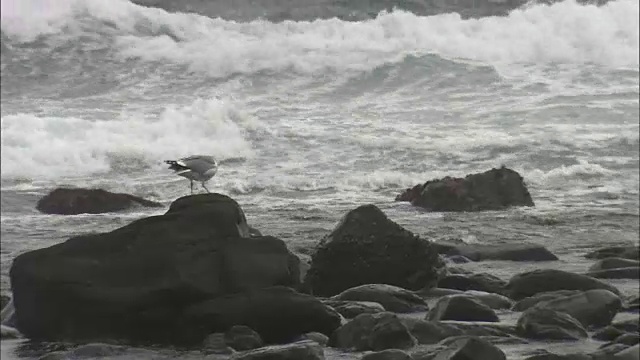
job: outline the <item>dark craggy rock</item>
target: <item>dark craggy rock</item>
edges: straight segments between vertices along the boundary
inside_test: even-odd
[[[594,278],[584,275],[572,273],[560,270],[550,269],[539,269],[518,274],[512,277],[507,285],[507,290],[511,299],[518,300],[532,296],[538,293],[562,290],[579,290],[584,291],[594,289],[603,289],[608,290],[619,296],[620,294],[619,290],[613,286]]]
[[[428,181],[422,185],[416,185],[396,197],[396,201],[409,201],[413,205],[422,207],[431,211],[468,211],[501,210],[511,206],[535,206],[522,177],[515,171],[503,166],[498,169],[492,169],[486,172],[468,175],[464,178],[456,178],[448,177]]]
[[[38,211],[48,214],[71,215],[86,213],[95,214],[122,211],[138,206],[145,207],[162,207],[163,205],[159,203],[141,198],[133,195],[121,193],[114,193],[101,189],[63,188],[57,188],[39,200],[36,206]]]
[[[283,241],[273,237],[249,237],[244,212],[234,200],[221,194],[201,194],[182,198],[175,201],[166,214],[141,219],[108,233],[78,236],[56,245],[22,254],[14,259],[10,275],[19,330],[29,338],[51,340],[81,340],[120,339],[132,342],[173,343],[179,339],[175,335],[184,332],[179,326],[188,327],[188,323],[176,324],[183,310],[190,305],[226,294],[277,285],[299,286],[299,259],[287,249]],[[202,342],[202,338],[181,340],[197,343]]]
[[[354,319],[337,329],[330,338],[329,345],[338,348],[358,351],[371,350],[376,351],[395,348],[396,349],[405,349],[410,348],[416,345],[417,341],[411,334],[408,328],[395,314],[388,312],[374,314],[363,314],[358,316]]]
[[[543,308],[534,307],[525,311],[518,320],[516,329],[518,335],[527,338],[543,340],[577,340],[585,338],[588,336],[587,332],[578,320],[565,313]]]
[[[355,286],[370,284],[388,284],[415,291],[435,284],[440,274],[443,262],[431,242],[420,238],[389,219],[380,209],[373,205],[365,205],[348,212],[333,231],[322,240],[316,252],[312,256],[312,263],[305,279],[305,285],[313,294],[321,296],[332,296]]]
[[[465,295],[451,295],[440,298],[427,315],[427,320],[435,321],[442,320],[475,321],[498,322],[499,318],[493,310],[475,298]]]
[[[348,289],[330,299],[335,300],[343,300],[362,301],[375,302],[381,304],[385,310],[398,313],[406,313],[428,311],[428,306],[424,299],[423,299],[411,291],[394,286],[382,284],[368,284]]]
[[[256,331],[266,343],[284,343],[295,339],[306,333],[316,331],[328,336],[340,326],[341,319],[338,313],[312,296],[298,293],[288,287],[271,287],[218,297],[191,306],[184,310],[182,321],[178,328],[190,333],[181,335],[189,339],[201,338],[205,334],[224,330],[238,324],[243,324]]]
[[[590,252],[584,255],[586,258],[593,259],[602,259],[606,258],[615,257],[633,260],[640,261],[640,247],[638,246],[628,245],[630,246],[619,246],[607,247]]]

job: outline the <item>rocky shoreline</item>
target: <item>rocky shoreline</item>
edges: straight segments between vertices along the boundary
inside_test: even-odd
[[[165,214],[140,219],[108,233],[81,235],[59,244],[18,255],[11,268],[12,300],[3,299],[2,339],[23,336],[35,342],[55,342],[75,345],[42,354],[41,359],[60,359],[78,357],[108,357],[137,349],[144,358],[150,346],[194,352],[205,358],[258,359],[325,359],[325,353],[335,351],[355,354],[365,360],[404,359],[505,359],[504,344],[530,344],[533,350],[527,360],[558,359],[638,359],[638,295],[626,296],[608,279],[627,279],[638,282],[639,247],[611,247],[585,254],[594,265],[580,274],[545,267],[559,259],[545,247],[533,244],[486,245],[433,242],[416,235],[391,220],[375,205],[362,205],[346,213],[333,230],[320,241],[309,262],[302,261],[280,238],[262,235],[248,224],[243,210],[235,200],[219,193],[185,196],[174,201]],[[470,273],[456,264],[490,260],[539,263],[539,269],[515,273],[507,282],[487,272]],[[578,342],[588,339],[605,343],[596,351],[557,355],[546,352],[544,342]],[[464,192],[446,192],[458,202],[479,187],[463,185]],[[504,170],[494,169],[489,173],[497,180],[505,177],[494,175]],[[514,323],[504,321],[505,316],[517,319]],[[627,319],[615,318],[623,313]]]

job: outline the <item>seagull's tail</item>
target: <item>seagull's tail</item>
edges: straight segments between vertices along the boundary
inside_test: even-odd
[[[175,171],[179,171],[187,169],[187,168],[179,164],[178,163],[177,161],[173,160],[165,160],[165,163],[170,165],[169,168],[170,169]]]

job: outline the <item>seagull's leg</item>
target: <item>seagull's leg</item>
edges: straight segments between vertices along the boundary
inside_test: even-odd
[[[206,193],[210,193],[210,192],[205,185],[205,182],[204,181],[201,183],[203,188],[208,192]]]
[[[193,194],[193,180],[190,180],[190,184],[191,194]]]

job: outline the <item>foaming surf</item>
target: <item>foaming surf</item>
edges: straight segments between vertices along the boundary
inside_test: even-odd
[[[197,99],[183,106],[168,105],[159,115],[129,113],[108,121],[94,121],[73,117],[42,116],[38,114],[17,114],[2,116],[2,179],[17,178],[40,180],[81,177],[114,171],[143,171],[149,168],[161,167],[161,159],[197,152],[216,154],[220,159],[231,158],[245,158],[253,156],[253,150],[247,138],[247,132],[256,122],[223,100],[214,99]]]

